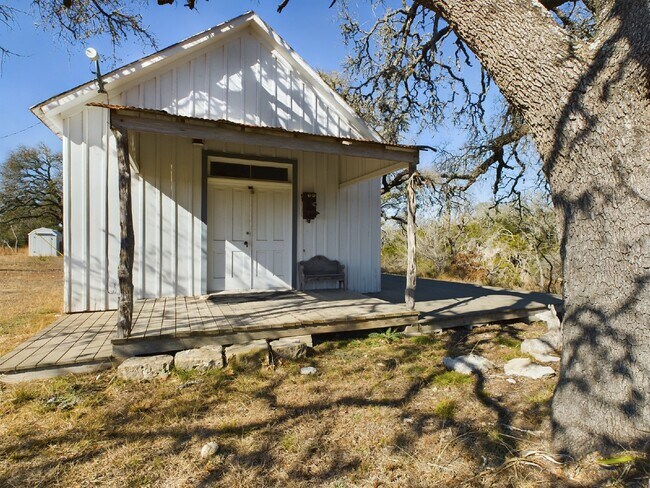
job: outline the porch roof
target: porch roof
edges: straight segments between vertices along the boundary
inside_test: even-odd
[[[389,144],[381,142],[307,133],[276,127],[264,127],[222,120],[215,120],[171,114],[165,111],[137,107],[95,103],[89,103],[88,106],[110,109],[111,126],[119,129],[164,134],[195,139],[219,140],[223,142],[242,143],[268,147],[326,153],[377,159],[399,163],[402,168],[418,163],[420,147],[411,145]],[[396,170],[392,164],[391,170]]]

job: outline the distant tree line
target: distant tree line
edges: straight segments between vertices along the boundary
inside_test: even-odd
[[[484,285],[557,293],[561,293],[561,269],[556,219],[551,205],[540,195],[523,199],[516,203],[502,204],[497,207],[484,203],[466,206],[453,212],[420,220],[418,228],[418,267],[420,276],[424,277],[464,281]],[[386,272],[403,273],[406,253],[405,234],[401,226],[389,223],[383,227],[382,240],[382,267]]]
[[[62,154],[54,151],[42,143],[32,147],[22,145],[13,150],[0,165],[0,244],[4,247],[15,247],[24,245],[27,241],[28,233],[35,228],[46,227],[58,230],[62,227],[63,213],[62,182]]]

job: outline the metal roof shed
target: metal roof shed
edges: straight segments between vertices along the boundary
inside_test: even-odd
[[[52,229],[42,227],[32,230],[29,234],[28,240],[29,248],[29,256],[56,256],[61,247],[61,233]]]

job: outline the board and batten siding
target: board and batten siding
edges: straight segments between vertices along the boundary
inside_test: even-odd
[[[198,295],[206,293],[207,231],[202,219],[202,147],[192,145],[190,139],[150,134],[130,134],[131,157],[138,171],[132,170],[132,197],[135,239],[134,282],[135,298]],[[119,255],[119,212],[117,162],[114,139],[108,128],[108,113],[105,109],[89,107],[67,119],[64,137],[64,239],[67,244],[65,263],[65,308],[67,312],[116,308],[118,290],[117,269]],[[358,164],[373,165],[373,161],[327,154],[266,148],[206,141],[205,150],[250,156],[291,159],[297,162],[297,199],[294,203],[300,211],[300,192],[317,192],[319,216],[309,224],[298,213],[296,258],[299,262],[321,253],[346,265],[349,289],[361,292],[380,291],[380,185],[376,178],[339,189],[341,176]],[[102,149],[108,144],[108,153]]]
[[[111,102],[134,107],[163,110],[171,114],[217,120],[221,119],[250,125],[279,127],[290,130],[341,137],[361,138],[361,131],[344,111],[334,97],[321,88],[314,87],[298,64],[279,55],[268,40],[257,34],[252,26],[208,46],[186,58],[140,79],[110,96]]]
[[[296,161],[297,167],[297,200],[293,204],[298,208],[296,254],[297,261],[306,260],[318,254],[341,261],[346,267],[349,290],[361,292],[377,292],[381,290],[380,261],[381,229],[380,208],[381,199],[379,179],[375,178],[340,188],[340,175],[346,172],[346,167],[358,164],[374,165],[376,161],[357,158],[350,158],[337,155],[280,149],[273,149],[212,141],[206,141],[205,150],[259,158],[268,157]],[[301,192],[316,192],[319,215],[310,224],[301,218]],[[325,288],[333,284],[324,283],[311,285],[315,288]]]
[[[163,110],[176,115],[216,119],[340,137],[365,138],[372,136],[329,91],[318,84],[297,60],[275,48],[272,42],[251,26],[219,39],[162,68],[151,70],[106,95],[97,95],[94,101]],[[151,134],[129,134],[132,165],[132,189],[135,242],[134,279],[135,298],[204,294],[207,289],[207,231],[202,219],[202,147],[192,145],[191,140]],[[118,176],[115,140],[109,128],[109,111],[103,108],[85,106],[63,114],[65,289],[65,312],[115,309],[118,295],[119,223]],[[380,185],[377,178],[361,181],[390,167],[392,162],[342,156],[205,141],[205,150],[297,160],[296,208],[300,209],[300,193],[317,192],[319,216],[310,223],[297,218],[296,257],[299,262],[321,253],[346,265],[349,289],[364,292],[380,290]]]

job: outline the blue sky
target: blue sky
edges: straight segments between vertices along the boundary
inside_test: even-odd
[[[91,65],[84,54],[87,45],[64,45],[54,32],[35,26],[35,18],[22,14],[12,30],[0,26],[0,45],[21,55],[5,59],[0,79],[0,160],[4,160],[10,150],[21,144],[32,144],[42,141],[54,148],[61,146],[58,138],[29,112],[29,107],[92,78]],[[150,26],[161,48],[241,14],[248,10],[254,10],[268,23],[314,67],[325,70],[339,69],[346,52],[339,34],[336,9],[328,9],[328,0],[293,0],[281,15],[276,12],[277,2],[273,0],[250,1],[242,0],[217,0],[197,2],[199,8],[195,12],[183,7],[184,0],[177,0],[175,5],[158,7],[152,0],[145,14],[145,23]],[[117,66],[127,63],[154,51],[151,46],[144,46],[130,39],[116,50],[119,61]],[[102,53],[110,54],[111,46],[104,40],[98,39],[88,43]],[[109,62],[104,62],[101,71],[106,72],[115,67]],[[7,136],[35,124],[36,126],[18,134]]]
[[[56,149],[60,149],[60,140],[29,111],[29,107],[93,78],[91,71],[93,67],[84,54],[85,49],[90,46],[95,47],[101,54],[110,55],[112,48],[106,39],[95,39],[84,44],[66,45],[53,31],[37,26],[35,17],[26,13],[19,16],[12,30],[0,25],[0,45],[20,55],[5,59],[0,78],[0,161],[4,160],[9,152],[19,144],[32,145],[41,141]],[[144,23],[149,26],[161,48],[251,10],[255,11],[268,23],[314,68],[330,71],[340,69],[347,52],[340,34],[336,8],[329,9],[329,0],[292,0],[287,8],[279,15],[276,10],[279,0],[199,0],[197,10],[191,11],[183,6],[185,0],[176,0],[174,5],[159,6],[152,0],[144,11]],[[129,39],[116,49],[117,60],[109,59],[102,62],[102,72],[106,72],[155,51],[151,45],[143,45],[135,39]],[[452,148],[464,139],[464,134],[451,127],[440,127],[435,137],[425,133],[416,140],[412,138],[404,142],[436,145],[449,143]],[[489,189],[485,183],[472,190],[481,200],[489,198]],[[433,154],[424,152],[421,157],[423,162],[429,161]],[[369,16],[368,4],[359,3],[365,13]]]

